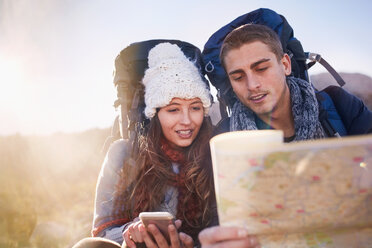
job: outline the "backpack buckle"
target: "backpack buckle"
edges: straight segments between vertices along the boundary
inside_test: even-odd
[[[307,58],[308,59],[311,61],[313,61],[320,62],[322,59],[321,55],[319,54],[309,52],[309,53],[306,54],[308,55]]]

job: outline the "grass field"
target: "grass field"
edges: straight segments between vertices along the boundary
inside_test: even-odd
[[[105,140],[109,135],[109,130],[94,129],[82,133],[70,134],[61,133],[48,136],[23,136],[17,135],[0,137],[0,247],[71,247],[74,243],[82,238],[90,235],[90,231],[93,213],[94,196],[96,180],[105,154],[101,150]]]

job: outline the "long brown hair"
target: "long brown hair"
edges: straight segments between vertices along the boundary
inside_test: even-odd
[[[120,178],[115,195],[114,210],[121,218],[132,220],[142,211],[154,211],[163,201],[165,192],[168,186],[174,182],[175,178],[170,159],[166,157],[161,148],[161,144],[162,132],[160,123],[157,114],[151,120],[147,128],[139,138],[135,141],[133,145],[138,147],[138,154],[135,159],[135,163],[132,165],[126,160],[120,173]],[[184,184],[187,189],[185,194],[179,201],[180,206],[184,206],[181,213],[177,213],[177,216],[182,216],[182,220],[190,226],[194,228],[202,228],[209,224],[212,213],[210,206],[214,201],[214,197],[213,177],[209,146],[209,140],[211,136],[212,129],[212,125],[209,118],[204,118],[202,125],[198,134],[190,146],[186,148],[180,148],[185,156],[186,163],[182,165],[185,169],[184,180]],[[188,213],[191,198],[197,199],[198,207],[197,205],[198,213],[193,216]]]

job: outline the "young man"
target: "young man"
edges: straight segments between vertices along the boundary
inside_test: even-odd
[[[283,52],[279,38],[273,30],[263,25],[249,24],[233,30],[225,39],[221,48],[220,59],[229,78],[232,87],[238,99],[232,109],[231,118],[224,121],[217,132],[221,132],[241,130],[267,129],[271,128],[283,130],[286,142],[297,140],[315,139],[329,136],[319,118],[319,105],[313,88],[308,82],[291,76],[291,62],[289,56]],[[372,133],[372,113],[365,106],[361,100],[338,87],[334,86],[327,92],[331,97],[348,135]]]
[[[232,109],[231,117],[220,125],[218,132],[245,130],[266,129],[270,128],[283,130],[286,142],[297,140],[315,139],[328,137],[319,119],[319,108],[313,87],[308,82],[291,76],[291,62],[289,56],[283,52],[279,38],[273,30],[263,25],[247,24],[232,31],[225,39],[221,48],[220,59],[229,78],[232,87],[239,101],[235,103]],[[341,118],[348,135],[372,133],[372,113],[364,105],[362,101],[338,87],[333,87],[330,95]],[[198,236],[203,247],[257,247],[257,240],[253,237],[248,236],[245,229],[234,227],[223,227],[217,226],[205,230]]]

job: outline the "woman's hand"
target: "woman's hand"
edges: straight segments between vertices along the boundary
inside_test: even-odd
[[[260,247],[260,246],[256,237],[249,235],[246,229],[235,227],[229,227],[215,226],[203,230],[199,235],[199,239],[203,248],[240,248],[238,247],[245,248],[256,248]]]
[[[168,226],[168,230],[171,244],[169,245],[167,241],[163,235],[157,227],[153,224],[149,224],[147,230],[140,220],[134,220],[132,224],[125,230],[123,234],[126,244],[131,248],[137,247],[135,243],[139,243],[144,242],[148,248],[192,248],[194,244],[192,238],[188,235],[184,233],[178,233],[177,230],[181,225],[183,223],[179,220],[175,220],[175,225],[171,224]]]
[[[123,237],[125,242],[128,247],[136,247],[135,242],[139,243],[143,242],[142,236],[141,235],[139,231],[139,225],[142,224],[142,223],[138,217],[136,218],[135,218],[129,226],[127,226],[123,233]]]

